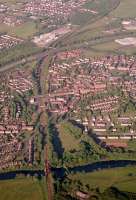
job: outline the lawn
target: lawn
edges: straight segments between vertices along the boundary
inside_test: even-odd
[[[88,173],[78,173],[74,175],[70,175],[70,178],[79,180],[85,184],[89,184],[91,188],[94,188],[99,187],[101,191],[103,191],[107,188],[113,186],[118,187],[120,190],[130,192],[136,192],[136,167],[135,167],[127,166],[129,167],[122,168],[110,169],[102,170],[94,172]]]
[[[10,180],[3,181],[0,181],[0,200],[46,200],[46,197],[44,197],[45,193],[44,194],[43,189],[40,182],[36,179],[28,178],[24,178],[20,179]]]

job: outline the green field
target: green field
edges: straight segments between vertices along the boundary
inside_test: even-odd
[[[92,16],[89,12],[85,12],[87,13],[77,13],[74,15],[73,15],[71,19],[72,23],[73,24],[80,25],[84,25],[86,22],[91,20]]]
[[[11,35],[16,36],[20,38],[27,39],[30,37],[31,37],[37,32],[36,25],[35,23],[31,21],[32,22],[27,22],[23,24],[16,27],[12,27],[4,24],[0,24],[0,32],[5,32]]]
[[[123,191],[132,192],[136,192],[136,167],[126,167],[124,168],[118,168],[114,169],[102,170],[90,173],[78,173],[74,175],[73,174],[69,176],[70,178],[74,179],[79,180],[85,184],[89,184],[90,186],[90,188],[95,188],[99,187],[101,191],[103,191],[109,187],[114,186],[118,188]]]
[[[121,2],[119,6],[116,10],[111,13],[112,18],[113,17],[115,17],[118,18],[116,17],[125,18],[136,17],[136,1],[134,0],[120,0],[120,2]]]
[[[29,22],[22,24],[22,25],[9,30],[9,34],[16,35],[14,36],[20,37],[26,39],[33,36],[37,31],[36,26],[34,22]]]
[[[36,179],[28,178],[20,178],[22,179],[8,180],[4,181],[0,181],[0,200],[47,200],[46,197],[45,190],[44,192],[44,187],[46,187],[46,185],[42,185],[45,183]],[[46,191],[46,188],[45,189]]]
[[[59,125],[58,129],[59,131],[59,135],[62,145],[65,150],[65,151],[69,151],[74,149],[79,150],[79,146],[81,139],[80,137],[80,139],[76,139],[69,131],[68,132],[66,128],[66,131],[62,125]]]
[[[11,3],[16,3],[18,1],[16,0],[1,0],[0,2],[2,3],[13,4]]]
[[[109,1],[105,0],[99,0],[95,1],[89,0],[84,4],[83,8],[88,9],[91,11],[97,12],[94,15],[93,13],[88,11],[82,13],[80,12],[75,13],[77,14],[72,15],[71,20],[72,24],[83,25],[83,26],[88,23],[89,23],[100,17],[105,15],[105,14],[109,13],[110,9],[111,11],[112,9],[116,4],[117,2],[118,4],[118,0],[107,0]]]
[[[103,44],[99,44],[95,46],[93,46],[93,48],[99,51],[114,51],[118,49],[119,48],[121,48],[121,45],[120,45],[113,41],[114,42],[108,42]]]
[[[17,3],[24,2],[24,0],[0,0],[0,3],[6,3],[8,5],[16,4]]]

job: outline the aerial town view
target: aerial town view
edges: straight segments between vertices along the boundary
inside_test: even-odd
[[[0,0],[0,200],[136,200],[136,0]]]

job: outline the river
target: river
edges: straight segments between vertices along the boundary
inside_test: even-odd
[[[63,168],[53,168],[53,171],[56,176],[56,177],[63,178],[65,176],[65,172],[67,171],[71,173],[71,172],[75,173],[80,172],[86,172],[84,173],[93,172],[99,170],[114,168],[121,167],[125,167],[130,165],[131,166],[136,166],[136,160],[112,160],[108,161],[102,161],[89,164],[85,165],[77,166],[78,167],[68,168],[67,170]]]
[[[85,172],[85,173],[97,171],[98,170],[107,169],[121,167],[125,167],[130,165],[131,166],[136,166],[136,160],[113,160],[109,161],[102,161],[85,165],[75,167],[66,169],[64,168],[52,168],[52,172],[53,172],[56,178],[64,178],[66,173],[67,172],[71,173],[71,172],[75,173],[80,172]],[[15,170],[17,171],[5,172],[0,173],[0,180],[7,180],[16,178],[16,176],[21,175],[28,176],[37,176],[38,178],[42,178],[40,177],[45,176],[44,170]]]

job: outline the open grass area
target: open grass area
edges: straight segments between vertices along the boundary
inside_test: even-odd
[[[128,149],[131,150],[136,151],[136,140],[130,140],[128,143]]]
[[[30,22],[27,22],[21,25],[14,27],[9,26],[4,24],[0,24],[0,32],[5,32],[11,35],[19,37],[24,39],[28,39],[28,38],[33,36],[37,31],[35,23],[31,21],[32,22],[28,21]]]
[[[108,43],[100,44],[99,44],[95,46],[92,47],[96,49],[96,50],[103,51],[103,50],[106,51],[110,50],[111,51],[115,50],[121,47],[122,46],[114,42],[106,42]]]
[[[10,6],[10,5],[22,2],[24,2],[24,0],[0,0],[0,3],[4,3]]]
[[[98,15],[100,13],[104,14],[108,12],[107,11],[111,9],[116,1],[110,0],[106,1],[108,0],[100,0],[94,1],[91,0],[87,1],[84,5],[84,6],[87,10],[88,9],[95,11],[97,13],[98,11]]]
[[[1,0],[0,3],[5,3],[9,4],[16,3],[19,1],[17,0]]]
[[[135,54],[133,55],[136,55],[136,47],[131,45],[129,46],[121,46],[121,48],[117,51],[121,52],[121,54],[131,55]]]
[[[89,12],[85,12],[87,13],[76,13],[76,14],[72,16],[71,20],[72,24],[79,25],[84,25],[86,22],[91,20],[92,16]]]
[[[34,22],[29,22],[22,24],[22,25],[9,30],[9,34],[11,34],[22,38],[26,39],[33,36],[37,31],[36,26]]]
[[[89,184],[90,186],[90,188],[94,188],[99,187],[101,191],[103,191],[109,187],[114,186],[119,188],[120,190],[130,192],[136,192],[136,167],[131,167],[130,166],[123,168],[119,168],[104,170],[102,170],[90,173],[78,173],[74,175],[70,175],[70,178],[79,180],[85,184]]]
[[[81,140],[82,139],[77,139],[72,135],[68,132],[64,132],[66,131],[62,130],[62,128],[60,125],[58,129],[59,131],[59,136],[62,143],[62,145],[65,150],[65,151],[69,151],[74,149],[78,150],[79,148],[79,144]]]
[[[128,16],[128,18],[132,17],[136,17],[136,1],[134,0],[120,0],[121,3],[120,4],[116,10],[114,10],[111,14],[112,17],[127,18]]]
[[[128,191],[129,192],[136,193],[136,178],[131,180],[131,177],[130,180],[127,180],[116,184],[116,187],[123,191]]]
[[[95,46],[93,46],[93,49],[100,51],[114,51],[119,49],[117,48],[121,48],[121,45],[117,44],[116,42],[112,41],[113,42],[102,43],[104,44],[99,44]]]
[[[4,181],[0,181],[0,200],[46,200],[45,192],[43,190],[43,182],[36,179],[28,178],[20,178],[22,179],[8,180]]]
[[[84,55],[88,58],[96,56],[99,57],[106,55],[105,54],[104,50],[103,52],[101,51],[102,52],[98,51],[100,52],[94,51],[92,49],[90,50],[88,49],[84,51]]]

